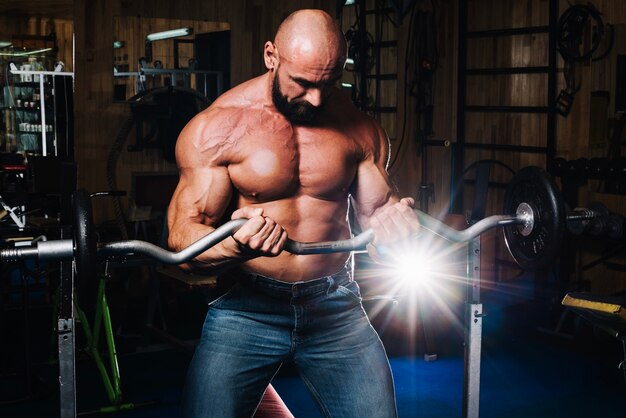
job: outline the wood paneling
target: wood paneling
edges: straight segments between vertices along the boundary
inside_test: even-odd
[[[30,17],[35,16],[44,16],[50,18],[71,20],[73,13],[73,0],[0,0],[0,15],[9,16],[13,19],[20,16],[26,16]]]
[[[457,24],[458,0],[439,1],[437,35],[440,58],[440,65],[436,72],[434,81],[435,97],[434,138],[455,142],[456,136]],[[601,61],[583,63],[579,69],[581,89],[577,94],[569,118],[557,116],[556,140],[557,156],[572,159],[590,156],[589,133],[590,92],[602,88],[602,81],[607,82],[602,75],[610,72]],[[467,60],[468,68],[476,68],[547,65],[548,35],[539,34],[489,38],[471,39],[468,43]],[[467,94],[469,104],[545,105],[547,96],[547,79],[545,75],[530,74],[511,76],[469,76]],[[524,145],[545,145],[546,116],[518,115],[499,116],[470,113],[466,119],[467,129],[466,136],[468,141],[490,143],[506,143]],[[548,25],[548,0],[468,0],[468,30],[481,30]],[[433,212],[445,212],[448,202],[451,153],[444,150],[432,151],[428,181],[434,182],[437,199]],[[602,0],[592,2],[601,13],[605,23],[622,24],[626,22],[626,2],[619,0]],[[500,157],[510,163],[514,169],[530,164],[545,165],[545,159],[526,153],[515,156],[501,153]],[[564,86],[562,59],[557,54],[557,90],[554,95]],[[496,152],[472,152],[466,163],[470,164],[474,158],[496,158]],[[559,16],[570,5],[569,1],[561,0],[559,4]],[[497,205],[490,208],[490,213],[496,213],[501,206]],[[584,0],[570,2],[587,4]]]
[[[13,35],[36,35],[45,36],[55,32],[57,39],[57,45],[58,51],[57,56],[57,60],[63,61],[65,65],[64,71],[73,71],[73,58],[72,54],[73,48],[73,20],[60,18],[19,16],[4,15],[0,17],[0,40],[5,41],[10,41]],[[54,68],[45,68],[51,70]]]
[[[303,8],[323,8],[334,14],[334,2],[306,0],[294,1],[281,0],[263,1],[232,0],[227,2],[217,1],[183,0],[176,1],[156,0],[131,1],[75,0],[74,7],[76,42],[75,136],[75,155],[79,165],[79,186],[94,191],[108,188],[106,177],[106,160],[109,150],[130,112],[128,105],[113,103],[113,24],[115,16],[134,16],[227,23],[231,29],[231,83],[235,85],[264,71],[262,53],[264,40],[271,40],[281,20],[292,11]],[[119,188],[130,191],[132,171],[175,171],[174,165],[165,161],[158,150],[148,150],[140,153],[121,152],[115,174]],[[112,203],[100,199],[94,210],[97,223],[113,217]]]
[[[605,65],[605,61],[585,62],[579,65],[581,88],[577,94],[570,114],[568,118],[558,118],[557,123],[558,139],[558,155],[568,159],[575,159],[590,156],[589,141],[589,133],[590,97],[591,91],[602,89],[603,85],[599,81]],[[626,24],[626,2],[619,0],[597,0],[592,2],[601,13],[603,21],[614,25]],[[560,0],[560,12],[565,10],[570,4],[564,0]],[[559,90],[564,86],[563,77],[559,75]],[[587,4],[587,1],[577,0],[570,3],[574,4]],[[623,45],[626,40],[616,40],[617,45]],[[563,70],[563,62],[559,57],[559,69]]]

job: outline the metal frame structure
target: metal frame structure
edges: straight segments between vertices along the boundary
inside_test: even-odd
[[[204,96],[208,97],[207,85],[208,77],[210,76],[214,76],[216,80],[216,87],[217,95],[221,94],[224,88],[223,75],[221,71],[200,70],[180,69],[164,69],[148,68],[142,67],[139,71],[133,72],[114,72],[114,77],[136,77],[140,82],[144,82],[146,80],[146,76],[158,76],[165,75],[170,77],[170,86],[177,86],[178,78],[182,76],[183,82],[183,86],[187,88],[191,88],[190,82],[190,75],[199,75],[203,76],[204,82],[203,84],[204,88],[201,92]]]
[[[556,153],[556,100],[555,96],[557,71],[556,64],[556,33],[558,6],[558,0],[549,0],[549,25],[517,28],[508,28],[492,30],[472,31],[467,31],[468,0],[459,0],[458,50],[457,118],[457,132],[454,152],[453,173],[450,194],[450,208],[453,213],[461,213],[463,206],[462,188],[463,184],[463,172],[465,168],[465,157],[464,153],[467,148],[487,150],[545,154],[548,168],[554,160]],[[489,68],[467,69],[467,40],[474,38],[489,38],[540,33],[547,33],[549,37],[548,46],[548,63],[544,66],[501,68]],[[474,75],[489,75],[492,74],[547,74],[548,84],[546,102],[546,106],[479,106],[467,104],[466,87],[466,77]],[[546,145],[540,147],[532,146],[501,144],[489,144],[474,142],[465,137],[465,119],[468,112],[497,113],[527,113],[546,114],[547,118],[546,131]]]

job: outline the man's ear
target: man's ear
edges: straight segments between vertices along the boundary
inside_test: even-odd
[[[272,42],[269,41],[264,44],[264,59],[265,65],[268,70],[273,71],[277,67],[278,61],[278,53],[276,47]]]

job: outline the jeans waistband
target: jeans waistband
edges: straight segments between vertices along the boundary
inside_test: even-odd
[[[266,293],[279,297],[287,297],[291,298],[304,297],[308,297],[320,294],[324,294],[338,286],[346,284],[353,280],[350,266],[346,266],[341,270],[334,274],[306,281],[290,282],[283,281],[257,274],[251,273],[245,273],[242,279],[242,282]]]

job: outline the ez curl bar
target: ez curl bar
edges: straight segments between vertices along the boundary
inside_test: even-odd
[[[532,166],[523,168],[515,174],[506,191],[504,210],[509,215],[494,215],[483,219],[463,230],[457,230],[419,210],[415,211],[423,228],[452,242],[466,242],[495,227],[503,227],[506,243],[514,259],[522,268],[531,269],[545,267],[551,263],[558,254],[567,222],[593,219],[597,214],[592,210],[580,208],[566,214],[559,192],[551,177],[541,168]],[[0,262],[31,259],[42,261],[65,261],[74,260],[79,283],[83,284],[95,276],[95,270],[99,259],[112,256],[143,255],[165,264],[180,264],[192,259],[234,233],[245,223],[246,219],[231,220],[179,252],[171,252],[148,242],[137,240],[118,241],[98,244],[93,224],[89,194],[83,190],[77,190],[73,197],[74,218],[72,239],[40,240],[30,247],[9,248],[0,250]],[[372,230],[367,230],[348,240],[307,243],[288,240],[284,250],[294,254],[312,254],[346,252],[361,250],[374,238]]]

